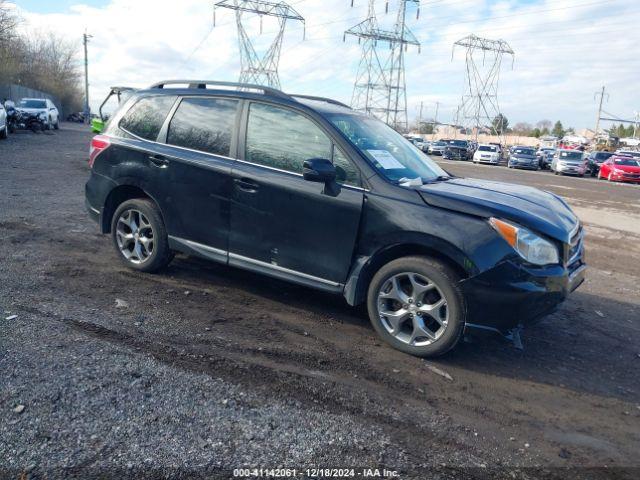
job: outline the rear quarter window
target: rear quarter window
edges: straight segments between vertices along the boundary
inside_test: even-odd
[[[155,141],[170,110],[176,100],[176,96],[158,96],[144,97],[137,101],[127,112],[119,122],[119,127],[129,133],[144,139]]]

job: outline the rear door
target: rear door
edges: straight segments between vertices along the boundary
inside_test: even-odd
[[[236,147],[238,100],[224,97],[152,95],[140,99],[125,113],[118,125],[125,138],[119,138],[110,149],[114,156],[114,163],[121,167],[123,176],[118,179],[119,183],[137,185],[150,195],[160,207],[172,247],[195,252],[223,262],[227,261],[229,217],[230,174]]]
[[[159,168],[164,174],[162,189],[165,193],[165,208],[172,242],[217,260],[227,262],[229,224],[229,202],[232,184],[230,174],[236,152],[236,135],[240,101],[232,98],[200,96],[179,98],[160,135],[165,143],[156,150],[156,161],[160,163]]]
[[[357,237],[364,194],[358,169],[334,144],[328,131],[303,112],[277,105],[259,102],[246,104],[241,139],[240,156],[232,171],[233,185],[230,207],[231,224],[229,242],[229,263],[322,288],[338,290],[348,274]],[[339,186],[337,191],[325,192],[325,185],[304,180],[302,174],[304,161],[311,158],[324,158],[332,160],[337,169]]]

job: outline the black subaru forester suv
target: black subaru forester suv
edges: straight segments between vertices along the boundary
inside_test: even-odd
[[[169,81],[136,92],[114,114],[102,134],[93,138],[90,155],[91,176],[86,185],[86,206],[104,233],[111,233],[117,254],[128,267],[150,273],[167,265],[178,251],[343,295],[349,305],[366,303],[371,321],[379,335],[397,349],[418,356],[439,356],[455,346],[467,328],[491,329],[505,334],[550,312],[584,281],[583,228],[567,204],[559,196],[528,187],[451,176],[387,125],[330,99],[286,94],[267,87],[207,81]]]

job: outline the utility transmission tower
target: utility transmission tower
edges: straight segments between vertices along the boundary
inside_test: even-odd
[[[456,45],[466,49],[466,71],[465,75],[466,91],[462,98],[457,114],[465,128],[472,128],[476,142],[481,127],[488,127],[493,134],[503,138],[503,128],[497,129],[493,122],[497,115],[501,114],[498,103],[498,85],[503,55],[511,55],[513,68],[514,52],[505,40],[493,40],[482,38],[472,34],[454,43],[452,55],[452,60]]]
[[[375,0],[369,0],[367,19],[345,31],[345,35],[355,36],[363,47],[355,82],[351,105],[356,109],[378,118],[398,130],[406,130],[408,125],[404,55],[408,45],[420,46],[419,41],[406,25],[406,11],[409,3],[419,5],[419,0],[399,0],[396,19],[393,30],[387,30],[379,27],[375,9]],[[388,44],[388,53],[382,53],[380,49]],[[388,1],[385,8],[388,9]]]
[[[287,20],[301,21],[304,25],[305,19],[290,6],[284,2],[277,3],[265,1],[241,0],[223,0],[216,3],[214,7],[214,27],[215,25],[215,8],[222,8],[235,10],[241,63],[240,82],[280,88],[278,69],[282,43]],[[243,23],[243,16],[248,13],[258,14],[260,18],[260,33],[262,33],[262,20],[264,16],[274,17],[277,19],[279,28],[267,51],[262,55],[258,54]]]

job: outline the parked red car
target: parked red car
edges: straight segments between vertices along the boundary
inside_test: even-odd
[[[619,156],[617,155],[610,158],[601,165],[598,175],[598,179],[606,178],[610,181],[623,181],[640,183],[640,165],[639,161],[632,157],[626,156]]]

